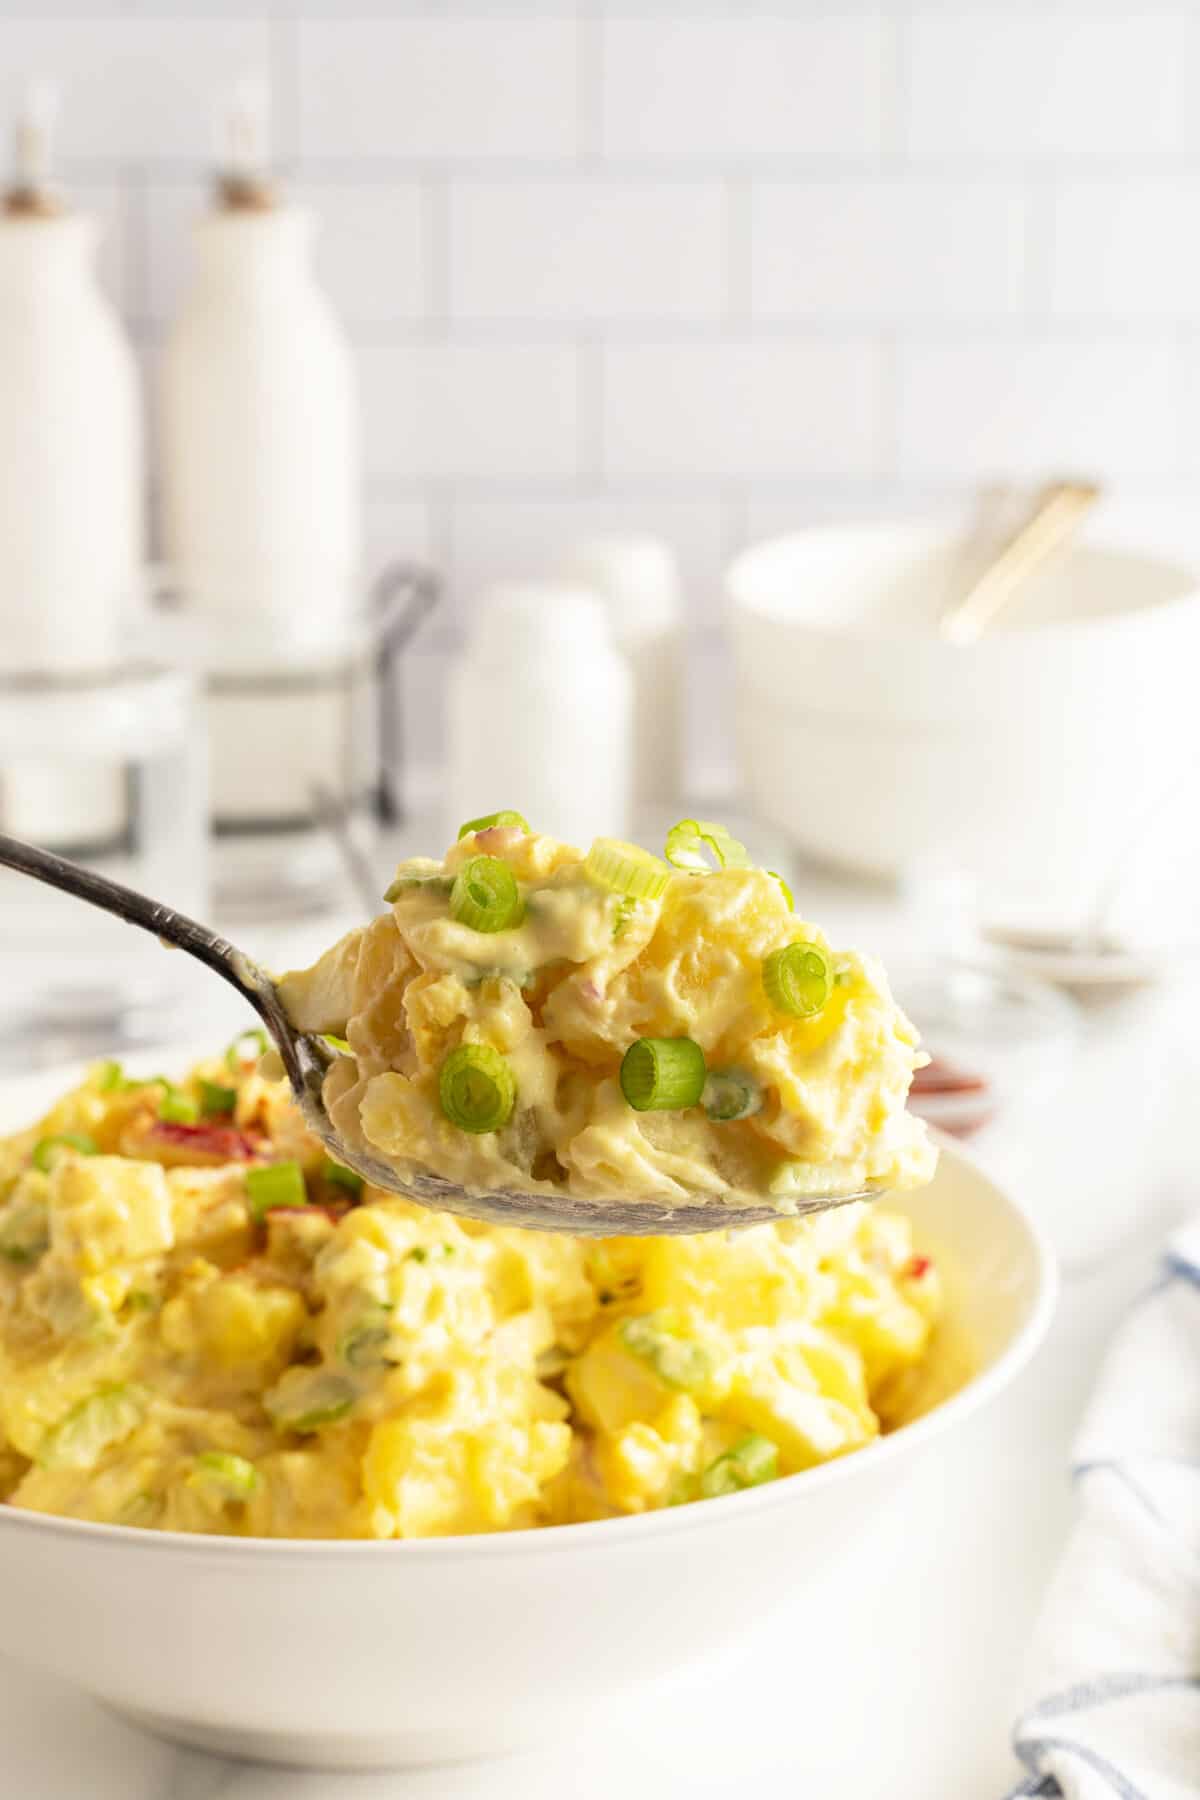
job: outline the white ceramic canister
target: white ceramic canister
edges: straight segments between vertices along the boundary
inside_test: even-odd
[[[18,123],[15,180],[0,203],[0,677],[82,681],[110,668],[117,658],[122,625],[139,592],[144,551],[144,461],[141,406],[136,363],[115,311],[99,285],[93,260],[100,229],[93,217],[69,211],[47,180],[53,95],[32,89]],[[0,821],[5,829],[64,849],[120,830],[125,804],[123,783],[113,767],[78,767],[70,783],[32,763],[9,769],[0,796]]]
[[[340,648],[353,616],[361,558],[358,406],[348,345],[311,268],[312,218],[306,210],[283,203],[260,181],[226,177],[220,182],[217,205],[197,223],[195,279],[168,338],[162,372],[163,528],[165,555],[184,587],[189,607],[224,630],[223,661],[231,668],[255,659],[265,627],[278,657]],[[249,647],[238,652],[244,627]]]
[[[143,554],[143,446],[136,365],[115,312],[98,284],[92,259],[99,234],[95,219],[67,211],[41,192],[17,185],[0,205],[0,669],[9,672],[93,671],[112,663],[122,614],[137,594]]]
[[[445,825],[451,841],[462,821],[508,807],[523,812],[534,828],[586,847],[596,835],[627,836],[629,829],[633,700],[631,675],[612,642],[603,606],[587,589],[547,582],[499,584],[483,596],[471,644],[451,674],[448,697],[448,754]]]
[[[604,602],[616,644],[629,666],[633,681],[633,800],[638,807],[679,803],[684,787],[684,703],[685,647],[683,612],[677,563],[668,545],[650,537],[607,537],[583,542],[569,555],[565,566],[568,577],[590,586]]]

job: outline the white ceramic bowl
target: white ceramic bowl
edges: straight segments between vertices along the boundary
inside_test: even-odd
[[[525,1745],[567,1731],[628,1693],[694,1677],[751,1643],[757,1626],[838,1553],[852,1550],[913,1459],[1006,1386],[1037,1345],[1050,1319],[1055,1283],[1050,1252],[1023,1212],[957,1150],[947,1148],[933,1185],[898,1202],[942,1265],[948,1292],[948,1326],[931,1367],[930,1411],[887,1438],[838,1462],[738,1495],[646,1516],[509,1535],[394,1543],[253,1541],[185,1536],[51,1519],[0,1507],[0,1651],[53,1672],[157,1733],[204,1748],[302,1765],[361,1766],[455,1760]],[[796,1679],[819,1647],[796,1640]],[[962,1382],[964,1348],[976,1371]]]
[[[896,875],[930,858],[965,867],[1005,899],[1054,898],[1066,917],[1094,895],[1138,821],[1200,753],[1200,710],[1194,705],[1194,671],[1200,659],[1200,598],[1191,572],[1144,555],[1082,547],[1063,553],[975,645],[950,645],[936,635],[936,618],[953,591],[961,539],[945,523],[881,523],[822,526],[753,547],[733,561],[727,579],[736,667],[736,719],[741,770],[749,802],[808,852],[857,872]]]

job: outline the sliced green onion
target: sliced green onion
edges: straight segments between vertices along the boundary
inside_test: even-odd
[[[94,1074],[95,1085],[100,1092],[112,1092],[121,1090],[125,1084],[122,1064],[115,1060],[106,1060],[97,1065]]]
[[[671,879],[671,871],[661,860],[638,846],[621,840],[600,837],[594,841],[583,865],[583,874],[598,886],[633,899],[657,899],[664,893]]]
[[[762,1087],[752,1075],[738,1069],[728,1069],[708,1074],[701,1097],[701,1102],[709,1118],[715,1122],[733,1122],[753,1115],[761,1110],[763,1103]]]
[[[719,824],[695,819],[686,819],[678,822],[667,835],[664,854],[673,867],[704,873],[728,867],[748,868],[752,866],[746,848]]]
[[[781,889],[789,910],[794,910],[794,895],[789,885],[783,876],[774,870],[767,870],[768,874],[777,881]]]
[[[702,1388],[712,1375],[712,1358],[707,1349],[699,1343],[676,1335],[665,1327],[657,1315],[644,1315],[625,1318],[617,1330],[622,1344],[640,1360],[649,1364],[665,1385],[685,1391]]]
[[[446,1243],[436,1243],[428,1247],[418,1246],[409,1251],[407,1255],[407,1260],[422,1264],[428,1261],[448,1260],[455,1254],[454,1246]]]
[[[501,1129],[511,1117],[516,1097],[516,1081],[510,1066],[498,1052],[486,1045],[464,1044],[450,1054],[442,1065],[439,1077],[439,1095],[443,1114],[459,1129],[476,1134],[489,1133]]]
[[[47,1207],[42,1201],[36,1201],[8,1206],[0,1214],[0,1257],[15,1265],[25,1265],[38,1261],[49,1247],[49,1228]]]
[[[43,1173],[49,1173],[57,1159],[56,1152],[70,1149],[81,1155],[91,1156],[99,1153],[98,1146],[92,1137],[83,1133],[65,1132],[48,1136],[38,1141],[32,1152],[32,1166]]]
[[[681,1110],[699,1103],[706,1081],[706,1066],[703,1051],[693,1040],[684,1037],[672,1039],[639,1038],[625,1053],[620,1069],[620,1086],[626,1100],[636,1111]]]
[[[465,863],[458,873],[450,893],[449,910],[453,920],[475,931],[490,934],[510,928],[519,923],[524,911],[515,876],[507,863],[495,857],[477,856]]]
[[[160,1118],[168,1122],[188,1124],[197,1123],[199,1116],[199,1107],[197,1102],[164,1077],[156,1077],[154,1085],[162,1085],[163,1093],[158,1109]]]
[[[304,1207],[307,1203],[307,1193],[303,1173],[298,1162],[288,1161],[247,1169],[245,1176],[245,1187],[252,1217],[257,1222],[261,1222],[269,1210],[279,1207]]]
[[[107,1448],[130,1434],[141,1421],[145,1407],[143,1395],[136,1388],[115,1384],[100,1389],[76,1404],[42,1440],[37,1459],[41,1466],[51,1469],[87,1469],[92,1467]]]
[[[453,886],[451,878],[440,875],[424,876],[413,876],[398,876],[390,883],[383,896],[384,900],[389,903],[396,901],[402,893],[418,889],[426,889],[436,893],[449,894]]]
[[[700,1491],[704,1498],[719,1497],[774,1480],[779,1474],[779,1458],[777,1445],[759,1434],[749,1434],[712,1462],[701,1474]]]
[[[460,827],[458,834],[458,842],[466,837],[487,829],[499,827],[516,828],[528,834],[532,831],[529,823],[521,813],[513,810],[503,810],[469,821]]]
[[[364,1186],[364,1179],[353,1170],[342,1165],[330,1158],[325,1158],[322,1164],[321,1172],[325,1180],[332,1185],[341,1188],[355,1197],[360,1195]]]
[[[339,1419],[349,1412],[356,1398],[356,1389],[342,1377],[323,1371],[311,1373],[307,1379],[285,1376],[278,1386],[264,1397],[264,1408],[277,1428],[303,1434],[311,1433]]]
[[[349,1366],[354,1368],[379,1367],[389,1360],[383,1353],[391,1334],[389,1315],[390,1309],[379,1302],[368,1308],[345,1334],[338,1344],[338,1356]]]
[[[251,1496],[260,1485],[260,1477],[253,1464],[246,1459],[233,1453],[205,1452],[196,1457],[189,1483],[214,1489],[225,1498],[242,1502]]]
[[[773,952],[764,959],[762,966],[763,985],[770,1003],[777,1012],[796,1018],[810,1018],[820,1013],[828,1000],[832,987],[832,972],[827,954],[812,943],[798,942]]]
[[[262,1028],[249,1028],[237,1036],[230,1045],[225,1054],[226,1065],[235,1072],[265,1054],[268,1048],[268,1035]],[[249,1052],[243,1047],[249,1043],[255,1047]]]
[[[350,1054],[350,1046],[347,1039],[327,1033],[322,1035],[324,1041],[340,1054]]]
[[[234,1112],[238,1096],[237,1089],[212,1082],[203,1078],[199,1081],[201,1113],[206,1117],[229,1115]]]

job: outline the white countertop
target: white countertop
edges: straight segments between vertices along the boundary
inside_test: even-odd
[[[998,1800],[1019,1776],[1007,1746],[1014,1688],[1022,1650],[1072,1512],[1066,1469],[1071,1436],[1106,1341],[1127,1303],[1147,1280],[1162,1233],[1184,1207],[1189,1127],[1182,1098],[1194,1061],[1164,1087],[1153,1045],[1182,1031],[1188,993],[1181,981],[1149,1002],[1090,1014],[1070,1096],[1046,1116],[996,1128],[980,1154],[1053,1210],[1056,1227],[1074,1215],[1064,1293],[1048,1342],[1012,1388],[960,1433],[931,1445],[855,1554],[774,1625],[724,1687],[659,1698],[653,1709],[598,1719],[593,1736],[532,1755],[443,1769],[361,1775],[304,1774],[205,1757],[146,1737],[83,1696],[0,1658],[0,1759],[4,1792],[41,1800],[423,1800],[610,1800],[666,1800],[751,1793],[781,1800],[806,1792],[862,1800]],[[326,924],[271,948],[282,961],[330,938]],[[212,1024],[223,1029],[229,1013],[219,988],[212,996]],[[1112,1099],[1125,1091],[1132,1104],[1120,1112]],[[1086,1139],[1074,1127],[1080,1117],[1091,1122]],[[190,1037],[210,1023],[192,1018]]]

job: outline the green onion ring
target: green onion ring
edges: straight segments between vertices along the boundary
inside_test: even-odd
[[[443,1061],[439,1076],[439,1097],[444,1116],[459,1129],[476,1135],[499,1131],[511,1117],[516,1097],[516,1082],[510,1065],[498,1052],[485,1044],[463,1044]]]

